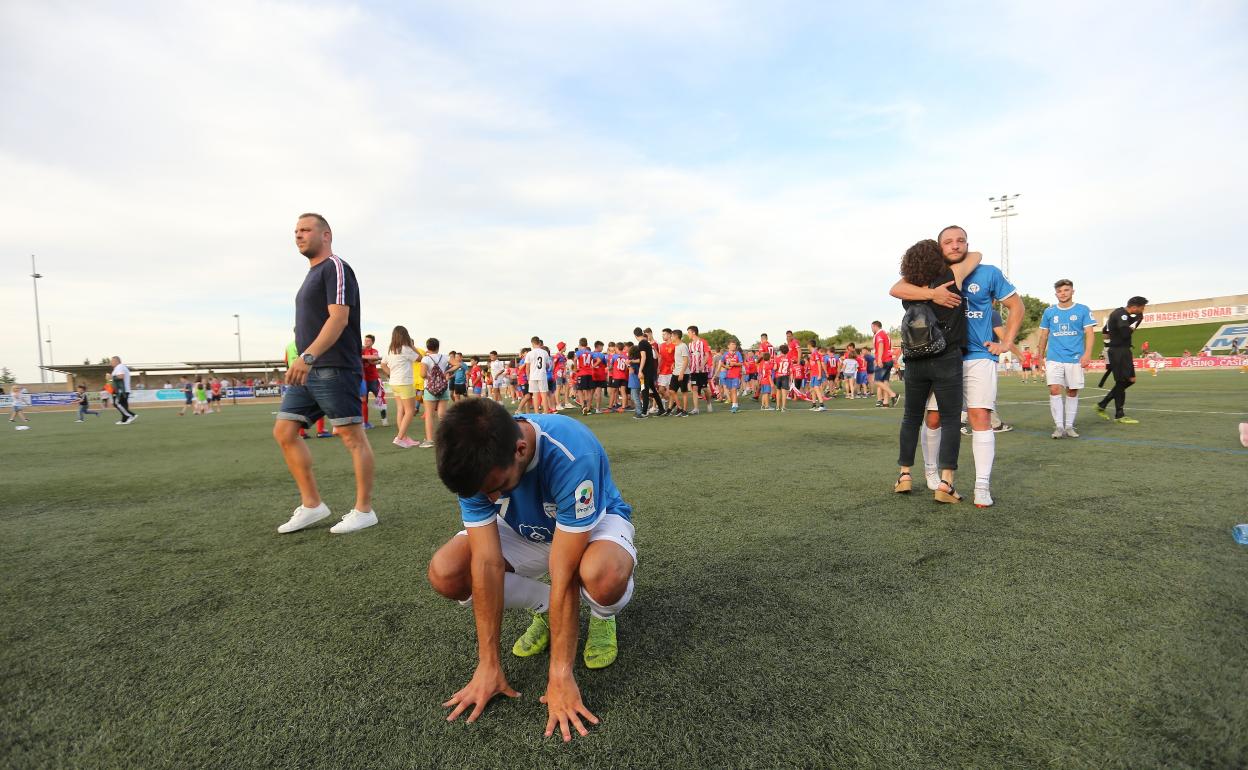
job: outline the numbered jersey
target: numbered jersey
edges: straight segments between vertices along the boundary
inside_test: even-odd
[[[463,523],[467,527],[485,526],[497,519],[527,539],[545,543],[552,542],[556,528],[573,533],[591,530],[603,515],[618,515],[631,520],[631,507],[624,502],[612,479],[605,450],[591,431],[580,422],[561,415],[519,415],[515,419],[529,422],[536,431],[536,447],[534,456],[519,485],[492,503],[482,494],[459,499]]]
[[[528,367],[528,371],[529,379],[538,380],[547,378],[552,366],[552,360],[549,353],[540,347],[527,352],[525,361]]]

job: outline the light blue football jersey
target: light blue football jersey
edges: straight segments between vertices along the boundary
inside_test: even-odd
[[[1087,306],[1075,302],[1071,307],[1063,309],[1055,305],[1049,307],[1043,312],[1039,327],[1048,331],[1048,338],[1046,360],[1063,363],[1078,363],[1084,352],[1086,328],[1095,326],[1096,322]]]
[[[984,359],[995,361],[999,358],[989,352],[984,345],[994,339],[992,321],[993,301],[1007,298],[1017,291],[998,268],[992,265],[980,264],[963,282],[963,294],[966,300],[967,336],[967,352],[963,360]]]
[[[515,419],[529,422],[536,429],[536,448],[534,456],[519,485],[492,504],[484,494],[459,499],[463,523],[467,527],[487,525],[498,518],[526,539],[544,543],[553,542],[555,528],[570,532],[583,532],[592,529],[603,515],[618,515],[631,520],[631,507],[624,502],[612,479],[606,452],[592,432],[580,422],[561,415],[530,415],[518,415]]]

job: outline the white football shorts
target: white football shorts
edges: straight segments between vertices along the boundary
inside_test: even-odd
[[[1077,363],[1069,363],[1053,361],[1046,361],[1045,365],[1046,371],[1046,384],[1061,386],[1070,389],[1083,389],[1085,382],[1085,374],[1083,368]]]
[[[506,562],[511,565],[516,573],[524,577],[539,578],[549,572],[550,543],[527,539],[499,518],[497,522],[503,556]],[[608,540],[617,544],[629,553],[635,566],[639,557],[634,543],[635,528],[629,520],[615,514],[603,514],[589,534],[589,544],[601,540]],[[467,536],[467,530],[461,530],[456,536]],[[551,523],[552,535],[555,526],[552,518]]]
[[[997,391],[997,362],[990,359],[963,360],[963,407],[994,410]],[[925,407],[929,411],[936,411],[938,408],[934,393],[930,393]]]

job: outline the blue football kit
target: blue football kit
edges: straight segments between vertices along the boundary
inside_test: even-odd
[[[526,415],[516,415],[517,420],[530,423],[536,431],[536,446],[534,455],[518,486],[492,502],[481,493],[459,500],[463,523],[467,527],[485,526],[499,518],[521,536],[532,541],[550,544],[553,540],[555,529],[571,532],[585,532],[593,529],[604,515],[617,515],[631,521],[631,508],[622,498],[612,479],[606,452],[592,432],[580,422],[561,415]]]
[[[999,357],[988,351],[984,344],[994,340],[992,302],[1007,298],[1016,293],[1016,289],[996,266],[981,264],[963,281],[963,293],[966,299],[967,339],[967,351],[963,360],[986,359],[997,361]]]
[[[1096,326],[1096,322],[1086,305],[1076,303],[1068,308],[1061,308],[1055,305],[1047,308],[1041,318],[1040,327],[1048,332],[1046,360],[1064,363],[1079,363],[1085,349],[1085,336],[1087,328]]]

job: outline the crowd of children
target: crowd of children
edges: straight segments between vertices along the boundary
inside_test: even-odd
[[[446,369],[451,385],[451,400],[482,396],[513,405],[515,412],[553,412],[578,408],[584,415],[633,412],[634,417],[695,415],[720,403],[736,413],[743,397],[759,401],[761,411],[788,411],[796,401],[815,411],[825,411],[824,402],[833,398],[874,399],[878,408],[894,407],[898,397],[887,384],[892,375],[892,345],[885,332],[877,333],[875,350],[849,343],[839,350],[812,338],[803,342],[787,332],[785,342],[773,347],[765,333],[753,347],[744,350],[732,339],[721,349],[712,349],[693,325],[686,330],[664,328],[657,335],[649,328],[641,329],[633,342],[579,340],[571,350],[564,341],[549,347],[537,336],[512,359],[492,350],[483,361],[451,351]],[[653,404],[647,403],[651,386],[655,395]],[[887,360],[876,362],[878,352]]]

